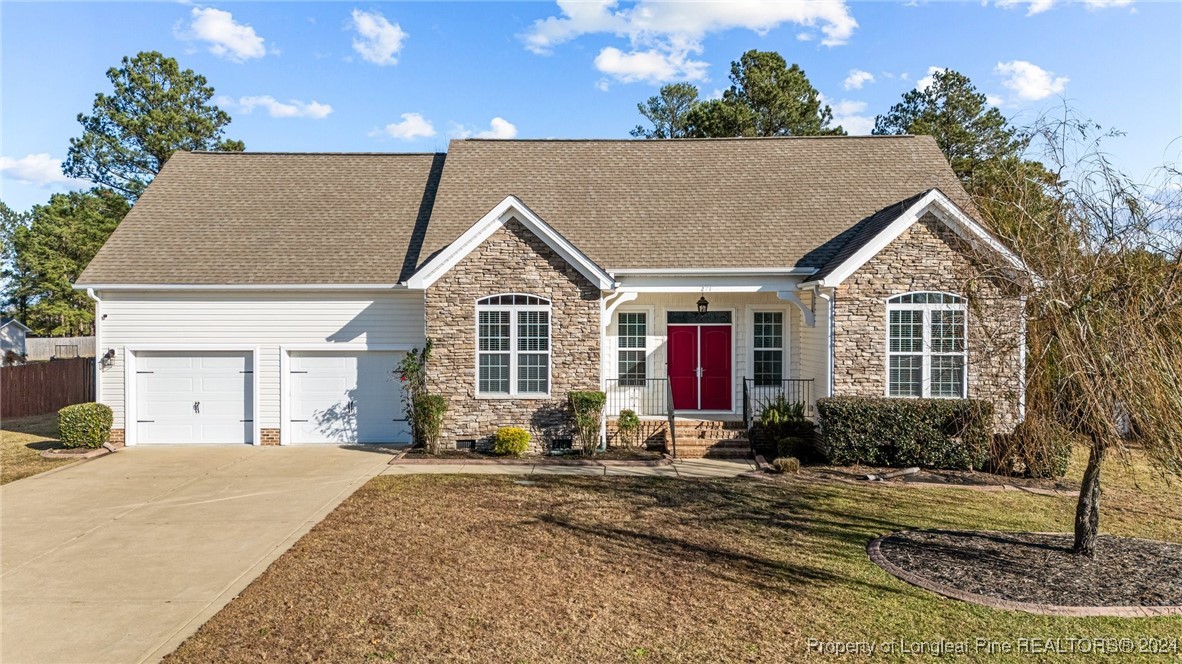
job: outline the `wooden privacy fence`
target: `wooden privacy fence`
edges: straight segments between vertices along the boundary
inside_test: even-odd
[[[95,337],[89,336],[87,337],[47,337],[43,338],[31,337],[26,338],[26,362],[32,362],[46,361],[54,358],[63,359],[74,357],[96,357]]]
[[[95,396],[95,358],[76,358],[5,367],[0,368],[0,418],[4,419],[52,413],[67,405],[93,401]]]

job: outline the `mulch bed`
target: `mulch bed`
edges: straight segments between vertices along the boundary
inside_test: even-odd
[[[953,486],[988,488],[1016,487],[1022,489],[1031,489],[1043,492],[1060,492],[1077,493],[1079,489],[1077,484],[1059,479],[1048,479],[998,475],[986,472],[927,469],[921,469],[918,473],[891,480],[873,482],[874,484],[897,485],[920,485],[937,484]],[[882,467],[858,466],[852,467],[830,466],[805,466],[801,471],[825,479],[870,483],[863,478],[868,474],[880,474],[898,469]]]
[[[71,459],[75,460],[82,459],[90,459],[110,453],[109,449],[101,448],[54,448],[46,449],[40,452],[40,457],[48,459]]]
[[[1073,536],[1063,533],[963,532],[934,530],[896,532],[871,544],[886,562],[929,583],[994,600],[980,603],[1031,611],[1030,607],[1006,606],[1006,602],[1053,607],[1182,607],[1182,544],[1106,535],[1099,537],[1095,558],[1078,557],[1072,553]],[[921,584],[933,591],[970,601],[974,600]]]
[[[508,457],[467,450],[444,450],[435,455],[431,455],[422,448],[413,448],[392,460],[390,464],[483,464],[585,466],[614,465],[661,465],[669,462],[660,453],[642,449],[610,448],[591,457],[585,457],[578,454],[546,456]]]

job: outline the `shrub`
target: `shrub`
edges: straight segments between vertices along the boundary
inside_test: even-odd
[[[625,409],[620,412],[617,419],[617,430],[619,435],[619,439],[623,446],[630,448],[634,446],[636,442],[636,436],[642,422],[634,411],[630,409]]]
[[[799,472],[801,465],[799,459],[792,457],[781,457],[774,460],[773,465],[780,473],[795,473]]]
[[[603,411],[606,403],[606,394],[601,391],[570,391],[568,395],[568,399],[574,413],[576,434],[585,455],[593,455],[599,446],[599,436]]]
[[[113,420],[113,412],[109,406],[98,403],[83,403],[65,407],[58,411],[60,441],[66,448],[75,448],[79,447],[96,448],[109,441]]]
[[[444,420],[448,407],[447,401],[442,395],[424,394],[418,396],[412,401],[413,413],[413,423],[429,454],[438,454],[440,438]]]
[[[990,471],[1007,475],[1023,475],[1036,478],[1061,478],[1066,472],[1074,440],[1071,432],[1057,422],[1031,415],[1010,434],[994,435],[989,462]]]
[[[529,449],[530,436],[529,432],[522,428],[516,427],[502,427],[496,432],[493,442],[493,452],[500,455],[521,456]]]
[[[804,403],[789,401],[782,394],[763,404],[758,423],[762,436],[762,440],[775,443],[777,455],[795,457],[808,460],[816,457],[815,440],[815,425],[805,417],[806,408]]]
[[[814,438],[811,436],[788,436],[780,438],[776,441],[777,451],[777,457],[792,457],[803,460],[806,459],[811,459],[817,456],[816,448]]]
[[[950,469],[982,469],[989,456],[992,433],[993,406],[987,402],[965,399],[911,399],[868,397],[833,397],[818,400],[817,406],[821,421],[821,451],[830,463],[841,465],[859,464],[883,466],[915,466]]]

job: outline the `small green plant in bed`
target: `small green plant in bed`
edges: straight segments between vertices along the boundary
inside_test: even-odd
[[[517,427],[502,427],[496,432],[493,442],[493,452],[498,455],[513,456],[519,457],[525,454],[529,449],[530,435],[525,429]]]
[[[640,419],[636,412],[630,409],[624,409],[619,414],[617,420],[617,425],[618,439],[622,447],[631,448],[635,446],[637,442],[637,436],[641,423]]]
[[[814,435],[815,425],[806,418],[806,407],[803,402],[791,401],[781,394],[763,403],[758,422],[765,436],[776,443],[777,455],[781,457],[793,457],[804,460],[811,460],[817,457]]]

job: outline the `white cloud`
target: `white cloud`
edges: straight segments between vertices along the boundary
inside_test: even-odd
[[[867,83],[875,83],[875,76],[869,72],[857,69],[850,69],[849,74],[843,82],[843,87],[845,90],[860,89]]]
[[[436,132],[432,124],[419,113],[401,113],[402,122],[387,124],[380,132],[399,139],[410,140],[420,137],[429,137],[434,136]]]
[[[785,23],[819,29],[825,45],[832,46],[846,43],[858,25],[843,0],[827,0],[819,2],[767,2],[760,0],[736,0],[732,2],[670,2],[666,0],[642,0],[622,9],[616,0],[583,1],[577,0],[558,0],[560,15],[538,20],[521,36],[528,50],[547,55],[555,46],[589,34],[609,34],[628,39],[630,46],[627,52],[614,46],[603,49],[595,60],[597,68],[624,81],[666,82],[672,80],[699,80],[704,77],[706,64],[690,57],[703,52],[703,41],[707,35],[735,29],[751,30],[761,35]],[[801,32],[798,39],[812,38],[808,32]]]
[[[1049,10],[1054,6],[1056,0],[998,0],[996,5],[1004,9],[1011,9],[1023,6],[1027,8],[1026,15],[1031,16],[1039,14]]]
[[[875,117],[866,115],[867,102],[843,100],[833,103],[823,100],[830,105],[833,112],[833,125],[841,125],[850,135],[869,135],[874,126]]]
[[[494,117],[490,122],[490,129],[477,134],[476,138],[493,139],[511,139],[517,137],[517,127],[501,117]]]
[[[810,33],[806,32],[801,32],[796,34],[796,38],[798,41],[805,42],[811,41],[814,39],[814,35]]]
[[[1045,12],[1061,4],[1060,0],[997,0],[995,5],[1004,9],[1011,9],[1026,6],[1026,16],[1034,16]],[[1133,4],[1133,0],[1083,0],[1082,4],[1089,10],[1126,7]],[[1069,2],[1065,4],[1080,4]]]
[[[1021,100],[1036,101],[1055,94],[1062,94],[1070,79],[1066,77],[1057,77],[1052,73],[1027,61],[1015,60],[1010,62],[999,62],[995,68],[994,73],[1004,77],[1003,85],[1016,93]]]
[[[998,95],[986,94],[986,103],[992,106],[999,106],[1003,103],[1003,99]]]
[[[704,79],[707,63],[688,59],[688,53],[677,54],[665,53],[658,50],[636,51],[625,53],[614,47],[605,47],[594,60],[596,69],[624,83],[643,82],[655,84],[673,80],[699,81]]]
[[[91,185],[88,181],[69,177],[63,174],[61,160],[56,159],[47,153],[36,153],[17,159],[5,156],[0,157],[0,170],[7,178],[15,181],[40,187],[45,187],[71,189],[84,189]]]
[[[610,81],[606,78],[600,78],[595,84],[596,89],[600,91],[605,92],[609,91],[610,87]]]
[[[305,102],[293,99],[283,103],[268,95],[242,97],[236,100],[229,98],[219,98],[219,104],[237,108],[248,114],[258,107],[265,108],[272,118],[288,118],[295,117],[300,118],[325,119],[333,110],[332,106],[315,101]]]
[[[398,23],[391,24],[380,12],[366,12],[355,8],[351,13],[352,21],[351,27],[359,34],[353,40],[352,44],[355,51],[366,61],[382,66],[398,64],[397,56],[403,47],[403,43],[409,35],[401,29]]]
[[[489,130],[478,132],[459,124],[453,124],[453,128],[450,133],[453,138],[464,139],[473,137],[483,139],[514,139],[517,135],[517,127],[501,117],[494,117],[490,122],[490,126]]]
[[[209,51],[219,57],[236,62],[263,57],[268,52],[263,39],[251,26],[235,22],[230,12],[207,7],[194,7],[191,11],[192,19],[187,30],[175,30],[176,36],[182,40],[206,42]]]
[[[934,76],[938,73],[942,73],[948,70],[942,67],[930,66],[927,71],[927,75],[921,78],[917,81],[915,89],[920,91],[924,91],[934,83]],[[907,80],[907,75],[901,75],[902,80]]]

